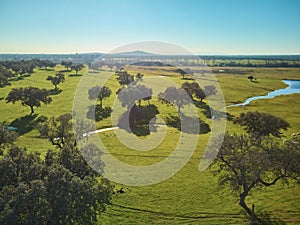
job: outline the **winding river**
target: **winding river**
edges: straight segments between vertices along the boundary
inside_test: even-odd
[[[283,95],[287,95],[296,93],[300,93],[300,80],[283,80],[281,81],[289,86],[283,89],[279,89],[268,93],[267,95],[263,96],[256,96],[248,98],[245,102],[237,104],[233,104],[228,107],[243,106],[244,106],[255,100],[264,99],[270,99],[279,96]]]

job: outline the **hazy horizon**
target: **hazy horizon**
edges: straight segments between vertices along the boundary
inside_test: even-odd
[[[300,53],[289,53],[271,54],[238,54],[231,53],[233,54],[229,54],[223,53],[225,54],[220,53],[216,54],[212,53],[195,53],[191,52],[192,55],[214,56],[300,56]],[[53,52],[47,53],[30,53],[32,52],[24,53],[18,53],[14,52],[10,53],[1,53],[0,51],[0,55],[42,55],[67,55],[86,54],[111,54],[107,52],[80,52],[72,53],[74,52],[58,53],[51,53]],[[166,53],[166,55],[182,55],[174,53],[170,54]],[[122,53],[124,52],[119,52]],[[165,54],[160,54],[163,55]]]

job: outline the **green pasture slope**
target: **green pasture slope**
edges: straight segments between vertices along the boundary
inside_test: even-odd
[[[229,189],[218,187],[217,177],[213,176],[214,166],[203,172],[199,172],[198,168],[209,134],[201,134],[197,148],[192,158],[182,170],[169,179],[161,183],[149,186],[137,187],[126,187],[116,184],[116,188],[124,187],[126,192],[113,197],[112,203],[103,214],[99,215],[99,224],[238,224],[249,224],[241,208],[237,203],[238,199]],[[53,89],[53,85],[45,79],[49,76],[64,68],[58,66],[54,71],[41,70],[37,69],[30,77],[26,77],[22,80],[11,82],[11,85],[0,89],[0,122],[7,122],[19,128],[21,135],[15,143],[26,148],[30,151],[38,151],[44,154],[49,148],[54,149],[47,140],[39,138],[38,132],[34,129],[34,121],[40,116],[56,116],[68,112],[72,112],[73,97],[78,83],[81,77],[69,75],[74,73],[65,73],[66,81],[58,86],[63,92],[52,96],[53,100],[50,105],[43,105],[35,110],[36,115],[29,117],[30,107],[22,107],[20,103],[12,104],[5,104],[5,98],[11,89],[17,87],[33,86],[41,88]],[[222,88],[227,105],[241,102],[254,95],[263,95],[275,89],[286,87],[280,79],[300,79],[300,69],[279,69],[232,68],[229,72],[216,74]],[[246,201],[250,203],[255,202],[257,211],[279,222],[283,220],[288,224],[300,224],[300,188],[292,183],[288,187],[281,184],[254,192]],[[148,152],[137,152],[132,156],[132,151],[124,147],[116,138],[112,131],[99,134],[105,146],[120,159],[135,165],[148,165],[164,159],[177,143],[180,134],[176,129],[168,128],[168,134],[163,142],[158,148]],[[245,107],[236,107],[228,108],[228,113],[235,116],[242,112],[258,110],[276,115],[286,119],[293,126],[283,134],[288,135],[300,131],[299,105],[300,99],[299,94],[274,98],[270,100],[262,100],[256,101]],[[113,75],[106,85],[113,90],[112,96],[104,101],[104,106],[110,106],[116,96],[115,91],[120,87]],[[157,104],[163,117],[168,113],[172,113],[174,109],[158,103],[157,99],[153,98],[152,103]],[[166,79],[170,79],[180,84],[184,82],[178,74],[169,72]],[[109,118],[96,123],[98,128],[109,127],[111,123]],[[229,121],[226,128],[231,132],[240,132],[242,130]],[[154,70],[141,70],[145,76],[156,76],[159,74]],[[251,82],[246,78],[250,75],[257,77],[257,82]],[[198,113],[202,119],[209,123],[208,119],[204,116],[201,108]],[[97,76],[108,71],[102,71],[98,74],[92,73],[88,75]],[[238,73],[237,70],[246,70],[246,73]],[[136,68],[131,68],[132,73],[136,73]],[[80,74],[87,72],[86,67]]]

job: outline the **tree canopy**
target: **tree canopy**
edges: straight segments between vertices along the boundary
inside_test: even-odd
[[[54,86],[55,86],[55,89],[57,89],[57,85],[59,85],[59,84],[64,82],[65,81],[65,77],[63,73],[61,72],[58,73],[54,75],[56,76],[48,76],[46,80],[47,80],[51,81]]]
[[[11,144],[17,139],[18,135],[15,131],[13,131],[9,130],[7,125],[4,122],[1,126],[0,124],[0,155],[3,153],[3,149],[10,144]]]
[[[290,124],[285,120],[279,117],[274,116],[270,114],[259,112],[255,111],[257,112],[253,112],[241,113],[238,117],[234,119],[234,123],[238,124],[241,126],[243,126],[246,131],[251,135],[256,138],[272,135],[275,137],[279,137],[281,134],[281,129],[286,130],[290,127]]]
[[[78,75],[78,72],[85,67],[84,66],[84,65],[80,63],[78,64],[73,64],[70,66],[71,70],[75,70],[76,71],[76,75]]]
[[[68,142],[73,142],[68,144],[70,144],[76,145],[75,144],[74,135],[72,123],[72,115],[68,113],[61,115],[57,117],[52,117],[48,119],[48,120],[40,124],[37,128],[40,133],[41,137],[45,137],[48,138],[51,143],[56,146],[62,149],[67,143]]]
[[[247,134],[240,135],[234,134],[226,134],[221,147],[217,155],[216,163],[218,166],[217,174],[219,174],[219,181],[220,185],[228,184],[239,196],[239,204],[247,213],[250,217],[252,221],[262,222],[254,212],[254,204],[251,210],[246,202],[246,197],[252,192],[260,187],[266,187],[275,185],[280,180],[288,183],[289,180],[295,180],[300,184],[300,137],[295,135],[282,141],[280,133],[280,129],[286,129],[290,126],[286,121],[281,118],[269,114],[258,112],[250,112],[246,113],[241,113],[239,117],[235,118],[234,122],[246,128]]]
[[[61,64],[63,66],[68,70],[70,69],[73,63],[71,62],[73,61],[62,61]]]
[[[16,101],[20,101],[23,106],[29,106],[31,110],[30,116],[34,113],[34,107],[40,107],[42,102],[45,104],[49,104],[52,100],[49,96],[49,91],[45,89],[41,89],[34,87],[29,87],[13,88],[9,93],[7,97],[6,96],[6,101],[7,103],[12,102],[14,105]]]
[[[97,86],[95,86],[90,89],[89,89],[88,93],[89,97],[90,100],[94,100],[98,99],[100,102],[100,107],[102,110],[102,106],[103,100],[104,98],[108,98],[111,94],[112,92],[110,88],[106,86],[101,87]]]
[[[77,173],[78,169],[83,171],[81,161],[86,162],[78,159],[82,156],[77,153],[71,152],[67,156],[71,163],[67,164],[64,159],[65,153],[48,152],[44,162],[37,153],[29,153],[24,149],[16,147],[12,147],[4,157],[0,159],[0,167],[2,172],[0,174],[0,223],[4,225],[17,224],[27,224],[36,225],[45,224],[46,225],[97,224],[97,215],[105,210],[105,206],[110,203],[113,188],[109,181],[99,176],[95,177],[95,174],[85,173]]]
[[[8,69],[2,66],[0,66],[0,87],[5,87],[3,86],[9,85],[9,77],[10,79],[13,75],[12,72]]]
[[[180,74],[182,77],[182,79],[185,79],[185,75],[189,74],[184,70],[182,69],[177,69],[176,72]]]
[[[120,85],[124,86],[129,84],[134,81],[134,76],[129,74],[127,71],[118,71],[117,73],[116,71],[117,79]]]
[[[120,92],[119,90],[118,97],[118,99],[121,101],[122,107],[131,107],[135,105],[137,101],[141,106],[141,100],[148,101],[152,98],[152,89],[147,87],[144,85],[139,84],[137,85],[129,86],[127,87],[123,87]]]
[[[300,181],[300,149],[299,147],[300,139],[294,140],[290,139],[283,143],[277,139],[269,137],[260,142],[252,138],[248,135],[231,135],[227,134],[224,138],[222,145],[218,153],[216,162],[218,166],[219,181],[220,185],[228,184],[231,188],[233,190],[239,194],[239,203],[253,220],[258,220],[257,216],[254,213],[248,206],[245,201],[250,192],[260,187],[265,186],[265,187],[275,185],[280,179],[285,181],[292,179]]]
[[[158,97],[160,101],[167,104],[168,105],[173,105],[177,107],[178,113],[181,113],[181,108],[190,103],[190,99],[188,97],[187,93],[181,88],[172,87],[168,87],[164,92],[159,93]]]

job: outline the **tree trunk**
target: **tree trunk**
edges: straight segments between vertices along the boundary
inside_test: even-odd
[[[247,213],[250,216],[251,220],[251,224],[253,224],[258,219],[254,212],[254,207],[253,205],[253,210],[250,209],[247,205],[245,201],[246,196],[247,198],[248,192],[249,191],[244,191],[241,195],[240,193],[240,197],[239,204]]]
[[[30,106],[31,111],[30,115],[34,114],[34,110],[33,106]]]
[[[180,116],[181,112],[181,107],[180,106],[176,106],[178,107],[178,113]]]

